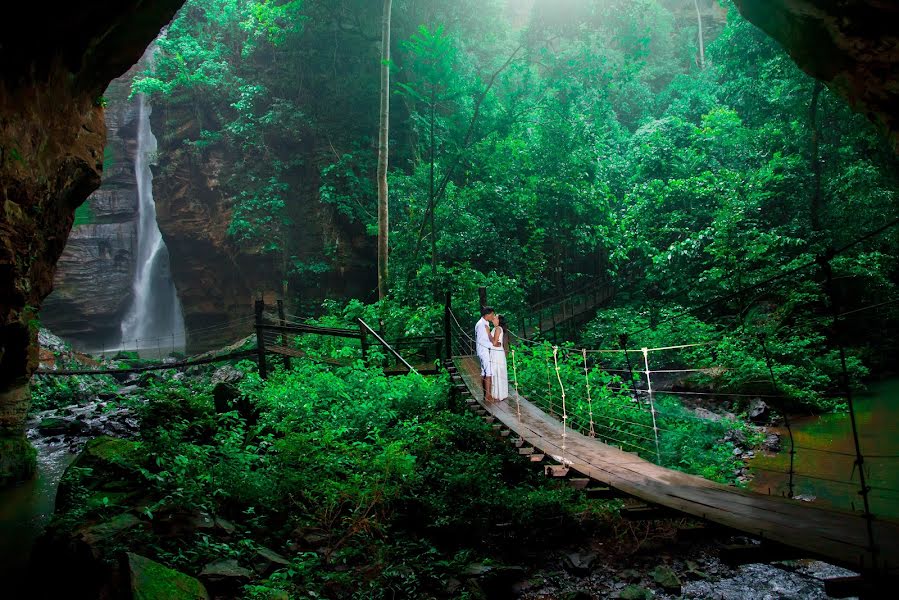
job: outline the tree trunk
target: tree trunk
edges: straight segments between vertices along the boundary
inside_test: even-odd
[[[699,68],[704,70],[705,64],[704,49],[703,26],[701,12],[699,7],[698,0],[694,0],[694,5],[696,12],[698,24],[698,34],[699,56]]]
[[[429,160],[430,164],[429,181],[429,197],[428,206],[432,206],[434,202],[435,188],[435,159],[434,134],[436,105],[435,91],[432,86],[431,96],[430,111]],[[430,222],[432,249],[432,290],[435,300],[437,297],[437,283],[436,274],[437,254],[436,245],[435,210],[430,210]]]
[[[810,224],[813,232],[821,231],[820,217],[822,200],[821,195],[821,167],[819,153],[820,139],[820,131],[817,121],[818,104],[823,85],[820,81],[816,81],[813,89],[809,112],[809,120],[811,132],[811,162],[813,177],[813,188],[810,206]]]
[[[378,282],[379,298],[384,298],[388,291],[388,196],[387,179],[388,157],[389,109],[389,73],[390,51],[390,24],[391,0],[384,0],[382,32],[381,79],[380,102],[380,116],[378,162]]]

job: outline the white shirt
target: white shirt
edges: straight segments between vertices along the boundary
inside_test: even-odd
[[[476,338],[476,351],[479,356],[489,357],[489,352],[492,347],[492,343],[488,332],[489,330],[489,324],[487,320],[482,317],[477,323],[475,328]]]

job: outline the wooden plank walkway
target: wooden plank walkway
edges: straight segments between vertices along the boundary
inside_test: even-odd
[[[777,496],[770,496],[713,482],[699,477],[668,469],[569,429],[567,433],[564,456],[561,447],[562,424],[523,398],[518,399],[521,415],[519,420],[515,399],[493,404],[484,404],[479,364],[475,356],[454,357],[454,362],[468,389],[486,410],[538,451],[582,474],[645,501],[739,530],[756,537],[777,542],[808,552],[810,556],[860,571],[876,571],[892,579],[899,579],[899,522],[876,519],[873,524],[877,553],[873,554],[869,548],[866,521],[861,514],[835,510]]]

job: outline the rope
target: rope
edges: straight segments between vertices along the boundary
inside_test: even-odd
[[[511,351],[513,370],[513,376],[515,383],[515,394],[516,408],[517,418],[520,425],[521,422],[521,417],[520,398],[519,385],[517,373],[517,368],[515,354],[515,349],[511,347]]]
[[[587,354],[585,349],[583,355],[585,378],[588,406],[590,424],[589,437],[596,437],[594,426],[592,402],[589,378],[589,371],[587,363]]]
[[[643,347],[642,351],[644,359],[646,377],[647,379],[647,386],[653,424],[653,428],[655,439],[656,452],[658,464],[661,464],[658,436],[658,429],[656,421],[656,412],[654,404],[654,398],[652,388],[650,372],[648,362],[648,349]]]
[[[561,447],[561,455],[564,460],[566,448],[567,428],[567,421],[568,417],[566,409],[566,398],[565,389],[561,379],[560,371],[558,363],[558,346],[553,346],[553,358],[557,379],[559,383],[561,396],[562,408],[562,424]]]

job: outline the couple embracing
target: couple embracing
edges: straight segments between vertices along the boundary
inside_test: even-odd
[[[497,315],[491,307],[485,305],[481,310],[481,318],[477,323],[475,329],[475,337],[478,357],[481,365],[481,373],[483,381],[485,402],[496,402],[505,400],[509,397],[506,355],[509,347],[509,340],[506,334],[506,318],[502,315]]]

